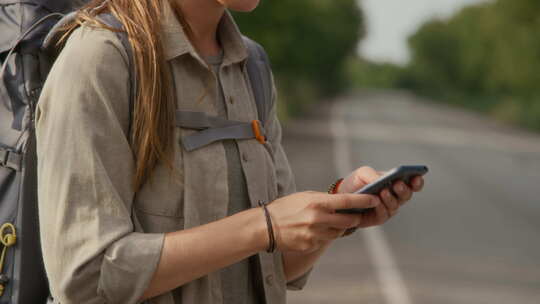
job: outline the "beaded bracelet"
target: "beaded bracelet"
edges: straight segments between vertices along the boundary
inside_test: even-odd
[[[341,178],[337,180],[329,187],[328,192],[330,194],[335,194],[338,192],[338,188],[343,181],[345,179]],[[357,227],[352,227],[354,228],[348,228],[341,237],[344,237],[349,235],[353,233],[357,230]]]
[[[336,194],[338,192],[338,188],[342,182],[343,182],[344,178],[340,178],[334,182],[328,189],[328,193],[331,194]]]
[[[266,218],[268,231],[269,237],[269,246],[267,250],[265,250],[269,253],[270,253],[274,252],[276,248],[275,239],[273,228],[270,215],[267,209],[267,204],[269,204],[262,201],[257,202],[262,208],[264,212]]]

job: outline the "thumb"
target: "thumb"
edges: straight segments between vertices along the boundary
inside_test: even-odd
[[[326,209],[331,210],[343,209],[358,208],[372,208],[377,206],[380,204],[380,200],[377,196],[373,195],[365,194],[356,194],[346,193],[344,194],[328,194],[323,205]]]

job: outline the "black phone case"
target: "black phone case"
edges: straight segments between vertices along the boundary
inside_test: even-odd
[[[380,178],[372,183],[365,186],[356,192],[356,194],[370,194],[377,195],[383,190],[392,186],[394,182],[400,180],[404,181],[408,185],[410,185],[410,181],[413,177],[425,175],[428,171],[428,166],[415,165],[411,166],[402,166],[395,168],[391,170]],[[342,213],[355,214],[360,213],[364,213],[369,212],[372,208],[353,208],[349,209],[340,209],[335,212]]]

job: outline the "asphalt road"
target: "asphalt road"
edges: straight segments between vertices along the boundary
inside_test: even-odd
[[[289,303],[373,303],[378,304],[443,303],[500,303],[539,304],[540,297],[540,136],[500,124],[476,114],[430,102],[402,92],[366,91],[349,95],[315,109],[308,117],[284,124],[284,145],[295,173],[299,190],[325,190],[343,171],[365,165],[384,170],[403,164],[424,164],[429,166],[425,190],[417,195],[393,218],[377,231],[365,230],[335,242],[318,263],[305,290],[288,293]]]

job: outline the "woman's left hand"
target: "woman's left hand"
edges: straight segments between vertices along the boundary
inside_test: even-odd
[[[384,223],[398,212],[399,208],[412,198],[413,192],[418,192],[422,190],[424,184],[424,180],[420,175],[411,180],[410,186],[402,181],[398,181],[394,183],[392,189],[394,193],[388,189],[384,189],[379,195],[382,203],[371,212],[364,213],[360,224],[358,227],[362,228],[372,226],[379,225]],[[338,187],[338,193],[352,193],[382,176],[386,172],[375,171],[373,168],[365,166],[357,169],[348,175]]]

